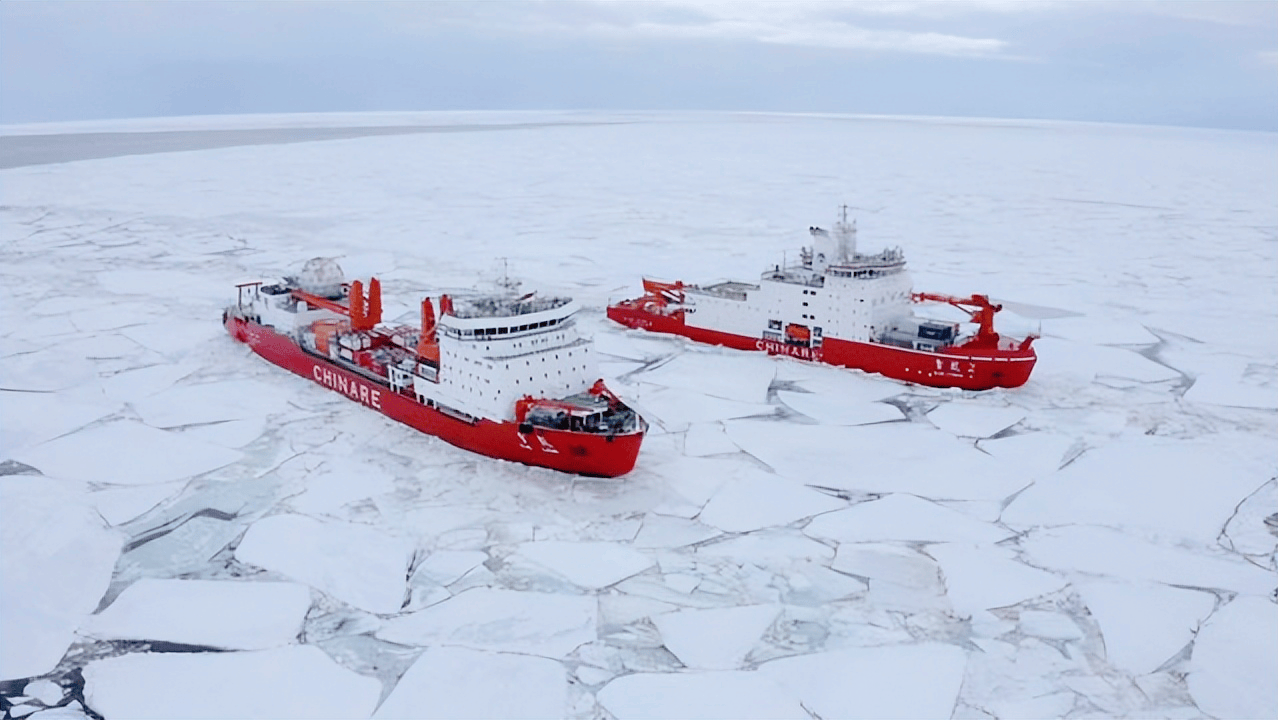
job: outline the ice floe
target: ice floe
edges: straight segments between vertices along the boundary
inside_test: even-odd
[[[162,483],[202,474],[234,462],[243,456],[237,451],[212,445],[126,419],[95,426],[54,439],[32,448],[15,454],[14,458],[38,468],[46,474],[70,479],[126,485]],[[122,453],[113,448],[127,448]]]
[[[372,613],[386,614],[398,612],[406,600],[408,569],[413,552],[412,544],[403,539],[366,525],[333,521],[323,521],[299,515],[276,515],[259,520],[251,525],[235,551],[235,557],[241,562],[272,570],[309,585],[349,604]]]
[[[1107,660],[1116,667],[1137,676],[1152,673],[1170,659],[1194,638],[1195,630],[1214,608],[1217,598],[1209,592],[1174,587],[1156,583],[1135,583],[1112,581],[1082,581],[1073,583],[1099,627],[1104,640]]]
[[[900,410],[894,406],[878,402],[856,402],[837,396],[823,395],[785,391],[778,391],[777,396],[781,401],[794,410],[827,425],[862,425],[903,419]]]
[[[596,640],[597,604],[594,597],[481,588],[463,592],[448,600],[416,612],[386,621],[376,634],[385,640],[408,645],[454,645],[493,651],[522,653],[557,658],[565,656],[578,646]]]
[[[1003,407],[984,404],[954,401],[943,404],[928,413],[928,419],[939,428],[960,437],[987,438],[1019,422],[1026,416],[1026,411],[1015,407]]]
[[[1008,505],[1001,520],[1016,528],[1064,522],[1136,528],[1179,535],[1203,543],[1214,541],[1240,500],[1264,484],[1278,464],[1278,448],[1258,447],[1251,436],[1229,434],[1183,439],[1141,435],[1089,451],[1054,475],[1040,479]]]
[[[1269,594],[1275,586],[1273,574],[1216,547],[1196,545],[1185,541],[1163,544],[1108,528],[1075,525],[1052,528],[1039,528],[1030,532],[1019,541],[1028,562],[1035,566],[1064,573],[1077,573],[1158,582],[1170,585],[1226,590],[1255,595]]]
[[[86,705],[105,718],[153,718],[160,720],[183,718],[260,718],[270,720],[289,718],[341,718],[368,717],[375,709],[382,687],[377,679],[360,675],[340,666],[314,646],[291,646],[283,648],[244,652],[164,653],[129,654],[90,662],[84,669]]]
[[[811,516],[840,509],[847,505],[844,501],[805,487],[759,472],[735,477],[726,483],[710,498],[698,518],[702,523],[730,532],[746,532],[772,526],[783,525]]]
[[[966,654],[958,647],[929,643],[849,649],[776,660],[762,665],[758,673],[792,691],[806,711],[819,718],[879,719],[886,718],[933,718],[950,716],[963,683]]]
[[[600,705],[618,720],[655,720],[676,717],[692,720],[810,720],[810,714],[803,710],[797,697],[770,679],[756,672],[734,671],[692,673],[638,673],[624,676],[611,681],[597,695]]]
[[[1011,550],[1000,547],[978,546],[959,543],[928,546],[927,551],[941,565],[949,600],[959,614],[970,615],[983,610],[1013,605],[1063,588],[1068,583],[1064,577],[1030,566],[1019,560]]]
[[[872,493],[907,492],[938,499],[1004,499],[1029,483],[1021,469],[1005,465],[945,432],[916,423],[891,423],[857,427],[810,426],[751,420],[737,420],[726,422],[728,436],[745,451],[762,461],[783,476],[814,485]]]
[[[739,448],[728,438],[721,423],[715,422],[707,423],[694,423],[689,426],[686,432],[684,442],[684,453],[689,456],[700,457],[738,452]]]
[[[103,611],[92,617],[79,629],[82,634],[105,639],[151,640],[224,649],[254,650],[289,644],[296,640],[311,604],[310,589],[296,583],[199,580],[170,580],[143,578],[127,588]]]
[[[776,373],[773,362],[761,353],[748,353],[718,349],[689,349],[654,369],[644,372],[636,378],[645,382],[745,404],[765,404],[769,386]]]
[[[0,390],[0,458],[8,459],[17,453],[81,428],[118,410],[118,405],[105,403],[91,404],[74,402],[50,392],[28,392]]]
[[[569,709],[568,681],[564,668],[560,663],[543,658],[450,647],[433,647],[426,650],[399,680],[394,689],[372,717],[384,720],[430,718],[449,720],[504,718],[532,719],[567,717]]]
[[[598,589],[609,586],[645,570],[653,565],[653,560],[635,549],[618,543],[590,542],[539,541],[520,545],[517,550],[518,554],[562,576],[574,584],[587,589]]]
[[[780,613],[780,606],[751,605],[726,608],[702,609],[686,609],[652,616],[652,621],[660,632],[664,644],[687,668],[717,670],[730,670],[739,668],[752,648],[758,643],[765,630],[776,620]]]
[[[931,501],[908,494],[900,493],[861,503],[839,511],[826,514],[813,520],[803,531],[810,536],[844,543],[893,541],[995,543],[1012,536],[1013,532],[992,523],[984,522]]]
[[[1235,599],[1218,610],[1199,629],[1194,643],[1187,680],[1190,691],[1199,708],[1207,714],[1218,717],[1247,718],[1278,718],[1278,684],[1273,681],[1278,675],[1278,643],[1273,642],[1278,635],[1278,606],[1268,598],[1243,596]]]
[[[97,607],[108,586],[123,542],[119,534],[107,528],[92,506],[85,502],[83,488],[76,483],[65,483],[38,476],[18,475],[0,477],[0,606],[0,680],[38,676],[53,670],[75,638],[75,629]]]

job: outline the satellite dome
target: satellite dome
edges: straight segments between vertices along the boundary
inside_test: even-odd
[[[316,257],[306,262],[297,280],[300,287],[303,291],[322,297],[333,299],[342,298],[345,279],[343,270],[334,259]]]

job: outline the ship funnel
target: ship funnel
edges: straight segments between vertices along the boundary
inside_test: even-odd
[[[375,277],[370,279],[367,309],[367,317],[370,328],[382,322],[381,284],[379,280]]]
[[[433,305],[429,297],[425,297],[422,301],[421,308],[421,323],[418,343],[416,351],[419,356],[437,362],[439,358],[439,351],[436,338],[436,323]]]
[[[440,316],[453,314],[453,307],[451,297],[446,294],[440,296]]]

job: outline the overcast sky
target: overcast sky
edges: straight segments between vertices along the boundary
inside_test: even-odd
[[[0,1],[0,123],[203,114],[329,111],[471,109],[667,109],[823,112],[1067,119],[1278,130],[1278,2],[1020,2],[1012,0],[951,0],[944,2],[770,2],[695,0],[540,2],[36,2]]]

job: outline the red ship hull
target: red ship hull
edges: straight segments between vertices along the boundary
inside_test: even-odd
[[[1027,345],[1016,349],[980,348],[969,345],[952,346],[936,352],[928,352],[875,343],[842,340],[827,336],[820,347],[812,348],[694,327],[685,324],[683,310],[677,310],[669,314],[648,311],[640,303],[631,301],[609,306],[606,313],[609,318],[628,327],[683,336],[694,341],[742,350],[763,351],[773,355],[782,355],[880,374],[890,378],[935,387],[954,387],[970,390],[985,390],[999,387],[1014,388],[1026,384],[1036,361],[1036,353]]]
[[[603,477],[616,477],[633,470],[644,435],[643,431],[609,437],[600,434],[565,431],[539,427],[522,434],[517,423],[482,419],[472,422],[460,419],[418,403],[414,397],[401,394],[323,358],[307,353],[289,338],[269,328],[244,319],[228,317],[225,325],[233,338],[248,345],[253,351],[265,359],[400,422],[466,450],[490,457],[576,474]]]

